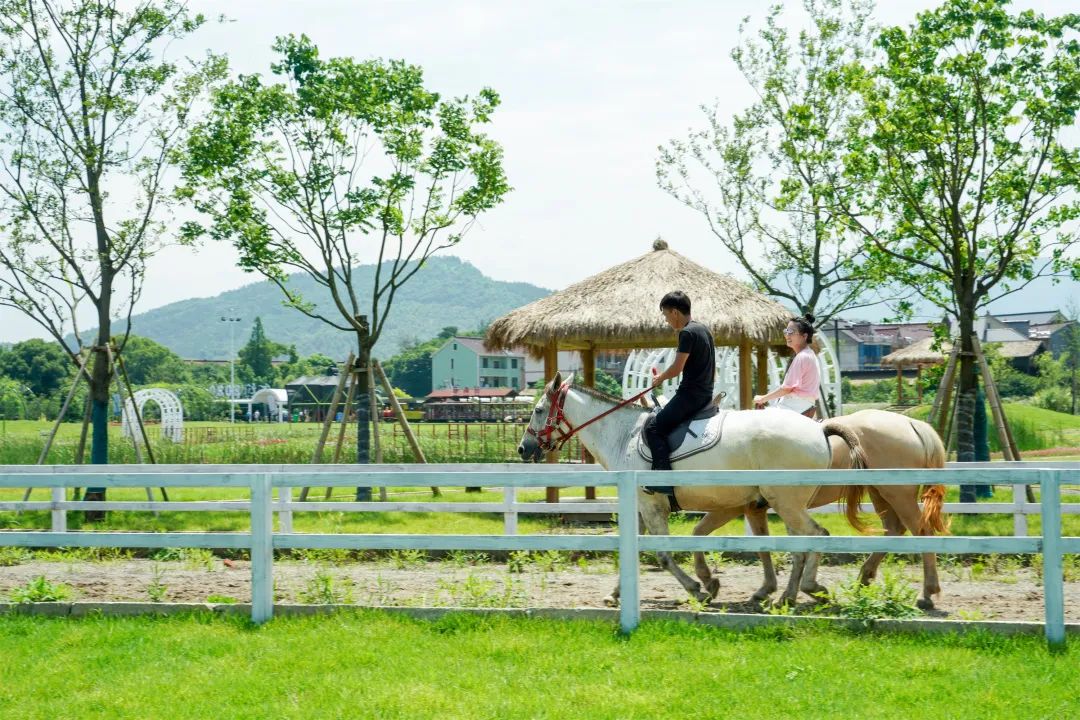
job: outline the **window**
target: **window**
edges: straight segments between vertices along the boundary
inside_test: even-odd
[[[450,369],[453,370],[454,368],[454,360],[452,357],[450,360]]]
[[[458,348],[457,343],[453,344],[453,350],[455,350],[455,352]]]
[[[511,380],[512,387],[516,389],[519,387],[519,380],[517,377],[513,377]]]
[[[483,358],[482,359],[481,365],[484,369],[489,367],[489,358],[485,357]]]
[[[517,369],[518,365],[518,362],[516,358],[512,359],[511,360],[511,369]]]

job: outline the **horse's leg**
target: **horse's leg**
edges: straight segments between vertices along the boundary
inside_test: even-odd
[[[762,489],[762,493],[783,520],[789,534],[796,535],[828,535],[827,531],[813,520],[806,509],[816,488],[811,487],[804,493],[783,492],[778,494],[773,490]],[[801,587],[803,574],[808,573],[811,578],[815,578],[820,554],[814,551],[806,553],[793,553],[793,562],[788,584],[779,601],[783,604],[795,604]],[[808,593],[815,594],[825,589],[815,583]]]
[[[921,512],[918,502],[918,488],[899,486],[884,486],[879,489],[883,498],[895,512],[903,526],[913,535],[933,535],[933,530],[928,528],[920,532]],[[923,553],[923,597],[916,603],[920,609],[929,610],[934,608],[932,596],[941,592],[936,566],[936,555],[932,553]]]
[[[751,600],[756,604],[761,604],[776,591],[778,584],[774,566],[770,552],[759,552],[758,555],[762,565],[764,578],[762,586],[753,594]],[[754,502],[746,507],[745,517],[753,535],[758,536],[769,536],[769,531],[767,513],[767,508],[758,508]]]
[[[733,508],[720,511],[714,511],[706,513],[693,529],[693,536],[706,536],[739,516],[741,509]],[[719,589],[719,579],[713,576],[707,563],[705,553],[696,550],[693,554],[696,575],[704,585],[709,595],[710,600],[715,598]]]
[[[903,525],[892,507],[882,496],[877,487],[870,487],[869,492],[871,500],[877,514],[881,519],[887,536],[898,536],[903,535],[904,531]],[[860,568],[859,581],[861,585],[868,585],[875,580],[880,564],[887,553],[881,552],[873,552],[864,562]]]

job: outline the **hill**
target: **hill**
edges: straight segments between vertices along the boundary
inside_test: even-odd
[[[339,359],[355,348],[354,337],[283,305],[281,291],[268,281],[262,281],[211,297],[183,300],[132,317],[132,333],[153,339],[188,359],[226,359],[229,354],[229,324],[219,318],[230,315],[244,318],[234,326],[236,350],[248,340],[255,317],[260,315],[268,338],[287,345],[295,344],[301,356],[319,352]],[[485,277],[475,266],[451,256],[431,258],[398,292],[375,353],[384,358],[397,353],[405,342],[429,340],[447,326],[455,326],[463,330],[482,327],[504,313],[549,294],[549,290],[526,283],[504,282]],[[302,273],[290,277],[290,285],[333,317],[337,313],[329,307],[329,294]],[[353,270],[362,293],[369,293],[373,283],[375,264],[358,266]],[[93,338],[94,329],[84,335]],[[361,302],[371,303],[362,295]]]

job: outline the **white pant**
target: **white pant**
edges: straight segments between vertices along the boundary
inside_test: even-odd
[[[782,397],[774,401],[774,406],[780,408],[790,410],[801,414],[815,405],[814,401],[790,394]]]

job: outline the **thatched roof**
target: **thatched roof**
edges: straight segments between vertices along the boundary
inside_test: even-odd
[[[951,351],[951,345],[947,342],[943,343],[941,350],[934,350],[932,346],[935,339],[931,337],[917,341],[906,347],[895,351],[883,357],[880,361],[882,365],[902,366],[932,365],[939,364],[945,361],[947,353]]]
[[[536,355],[554,339],[560,349],[659,347],[672,346],[675,336],[658,309],[659,300],[668,292],[675,290],[686,292],[692,302],[692,317],[711,329],[718,345],[737,345],[745,338],[756,344],[781,344],[783,330],[793,314],[780,304],[752,290],[730,276],[713,272],[672,251],[663,240],[657,239],[649,253],[604,271],[501,317],[489,327],[484,343],[491,349],[504,349],[525,344]]]

